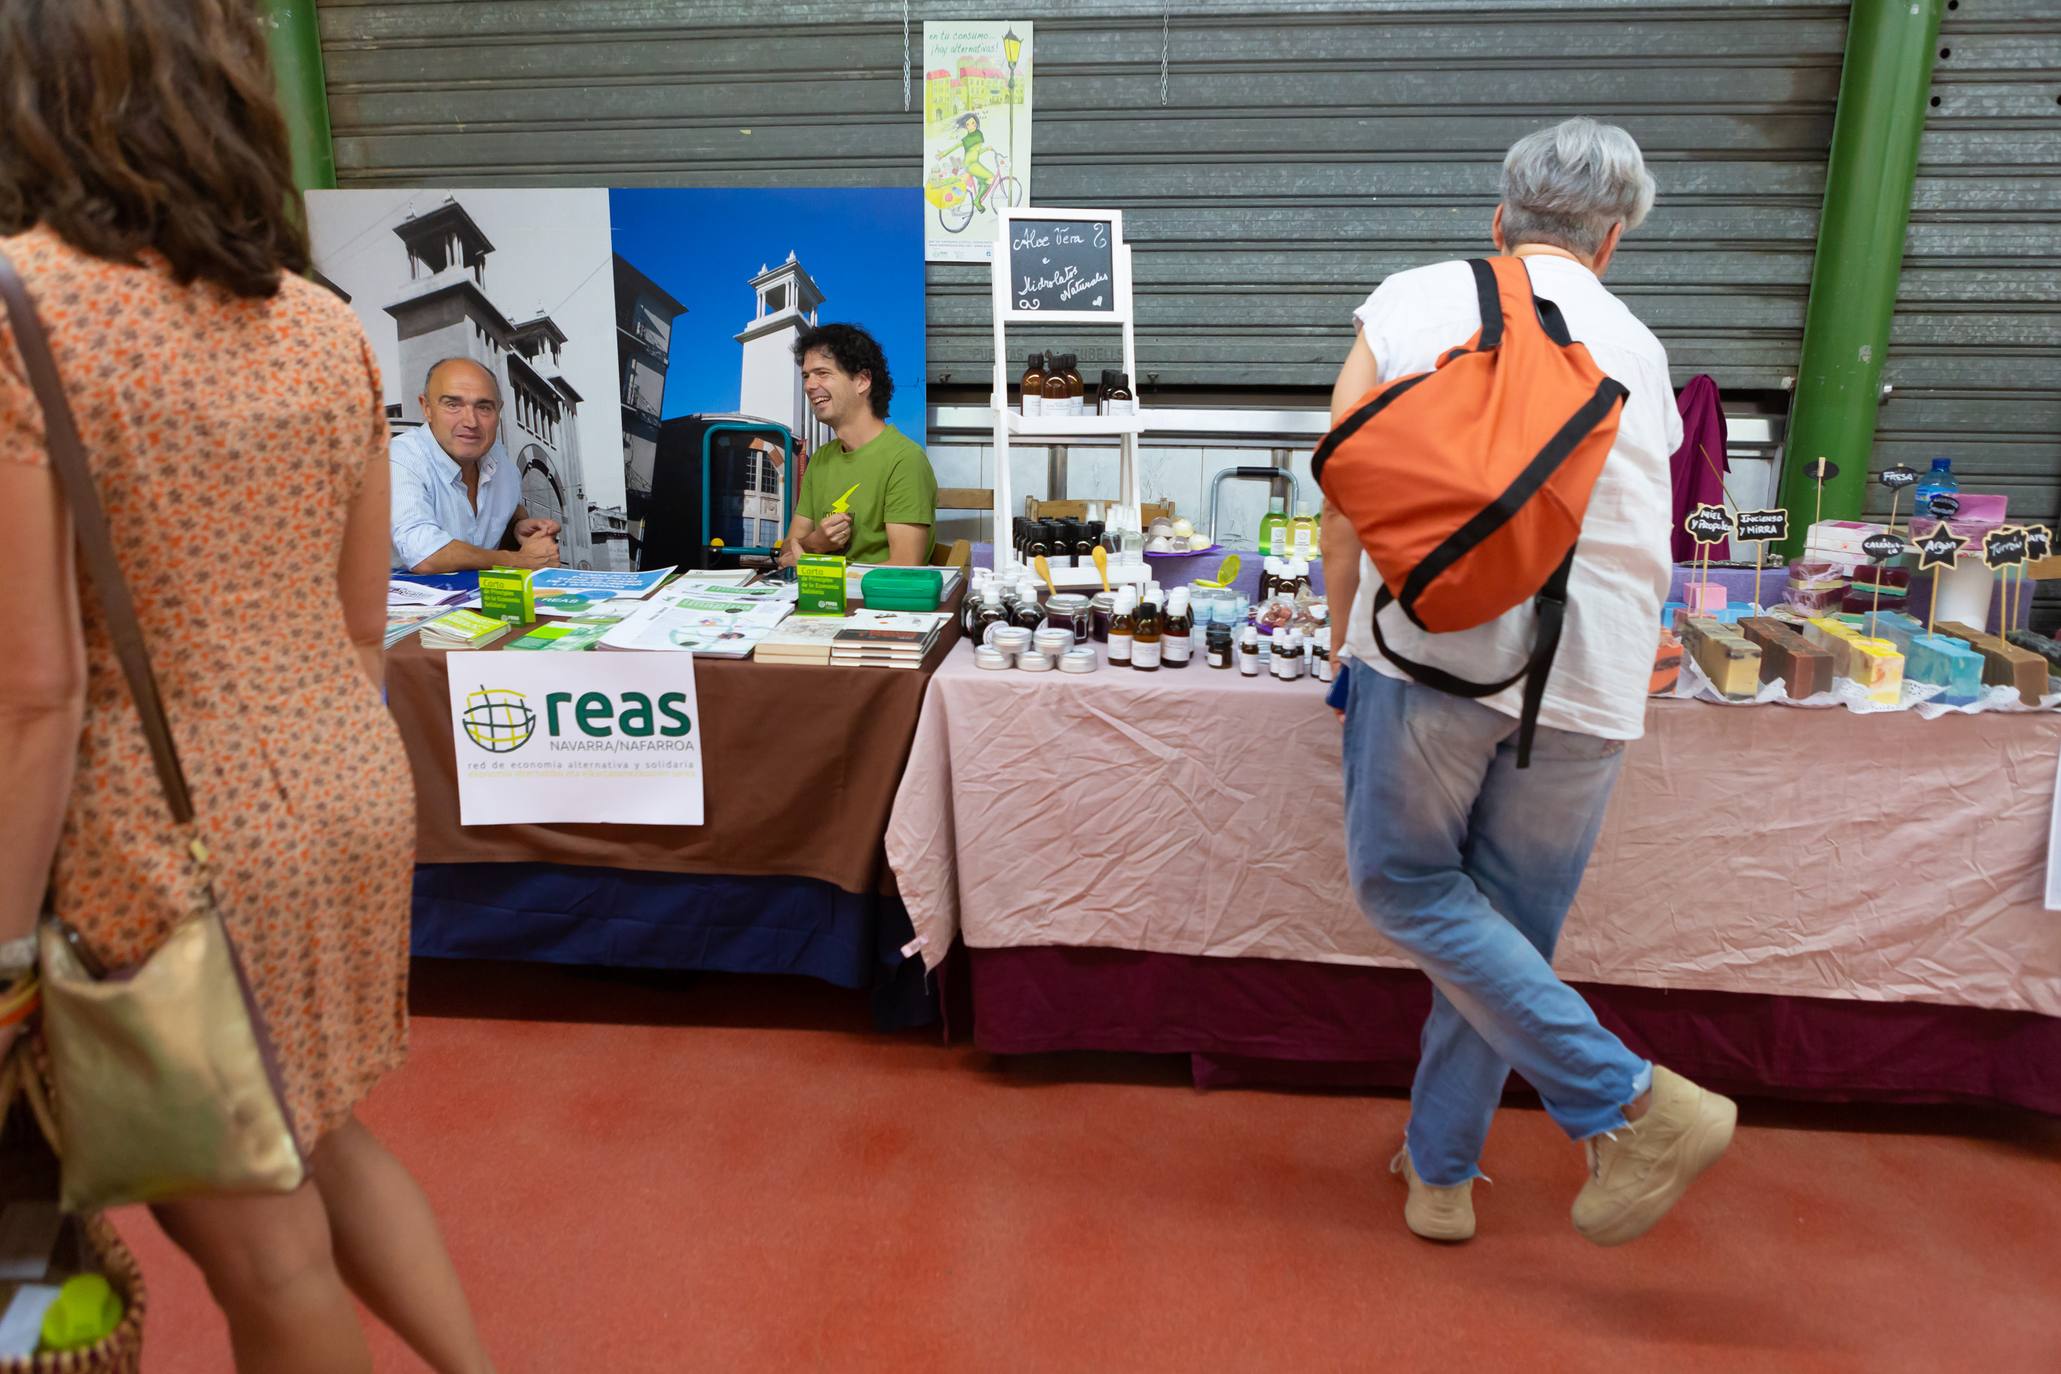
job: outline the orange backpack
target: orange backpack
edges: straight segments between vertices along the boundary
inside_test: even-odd
[[[1540,701],[1564,622],[1567,582],[1589,497],[1615,439],[1627,388],[1600,372],[1584,345],[1572,341],[1557,305],[1535,297],[1522,259],[1469,260],[1477,289],[1483,328],[1472,340],[1441,355],[1435,369],[1378,385],[1318,444],[1312,471],[1331,506],[1351,520],[1379,575],[1372,626],[1379,651],[1414,680],[1453,695],[1480,699],[1525,681],[1517,766],[1527,766]],[[1485,684],[1401,657],[1384,640],[1379,616],[1392,601],[1425,632],[1457,632],[1490,622],[1530,598],[1539,616],[1533,654],[1518,674]]]

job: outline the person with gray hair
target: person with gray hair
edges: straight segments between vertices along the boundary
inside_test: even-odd
[[[559,566],[558,521],[528,516],[521,504],[521,475],[498,436],[503,402],[498,378],[490,368],[467,356],[440,359],[428,369],[418,401],[425,424],[392,437],[389,449],[392,489],[390,520],[393,570],[404,572],[441,573],[497,567],[541,568]]]
[[[1556,305],[1570,338],[1628,392],[1606,460],[1592,489],[1567,580],[1565,625],[1540,704],[1528,768],[1516,764],[1524,682],[1484,697],[1453,696],[1413,680],[1389,655],[1471,682],[1499,682],[1524,668],[1534,643],[1536,614],[1529,602],[1469,631],[1431,634],[1384,608],[1376,641],[1375,571],[1349,518],[1326,506],[1321,533],[1333,622],[1348,626],[1341,677],[1348,861],[1355,894],[1371,923],[1425,971],[1434,986],[1403,1144],[1389,1167],[1406,1181],[1405,1225],[1428,1240],[1465,1241],[1476,1229],[1471,1193],[1492,1118],[1514,1066],[1538,1092],[1552,1121],[1586,1148],[1590,1173],[1572,1207],[1576,1230],[1598,1245],[1623,1244],[1654,1226],[1730,1142],[1736,1106],[1630,1051],[1553,971],[1550,958],[1599,832],[1629,741],[1640,737],[1670,570],[1671,457],[1683,438],[1665,350],[1602,281],[1623,235],[1646,218],[1656,191],[1637,144],[1625,130],[1578,117],[1523,137],[1507,153],[1489,235],[1499,253],[1522,260],[1536,299]],[[1333,424],[1358,409],[1377,385],[1434,370],[1483,330],[1479,293],[1469,263],[1451,260],[1390,275],[1354,314],[1357,336],[1333,389]]]

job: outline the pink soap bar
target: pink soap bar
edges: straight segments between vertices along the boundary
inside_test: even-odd
[[[1688,612],[1693,615],[1705,614],[1724,610],[1727,605],[1727,593],[1722,584],[1706,581],[1691,581],[1684,584],[1682,594]]]

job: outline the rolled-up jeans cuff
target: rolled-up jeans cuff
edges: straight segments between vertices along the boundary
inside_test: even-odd
[[[1647,1093],[1651,1088],[1654,1065],[1649,1061],[1641,1061],[1639,1068],[1633,1076],[1631,1086],[1624,1100],[1609,1123],[1585,1130],[1578,1128],[1569,1132],[1575,1140],[1581,1141],[1608,1134],[1625,1127],[1629,1122],[1622,1108]]]

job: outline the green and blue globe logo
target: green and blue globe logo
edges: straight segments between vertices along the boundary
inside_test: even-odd
[[[535,732],[538,718],[522,693],[501,689],[482,688],[467,694],[461,720],[466,736],[484,751],[496,754],[512,753],[526,744]]]

